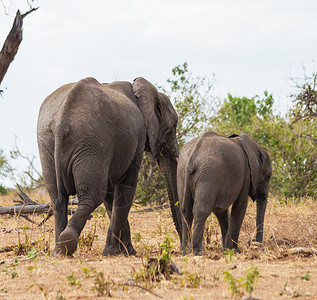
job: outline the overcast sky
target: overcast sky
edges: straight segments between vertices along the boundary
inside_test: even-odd
[[[16,134],[19,148],[23,153],[38,156],[36,137],[36,125],[39,108],[45,97],[63,84],[91,76],[102,82],[121,80],[133,81],[136,76],[143,76],[153,83],[164,86],[174,66],[187,62],[190,70],[194,75],[211,77],[215,74],[215,91],[218,97],[225,98],[228,92],[236,96],[246,96],[263,95],[264,89],[273,94],[277,111],[285,112],[291,103],[289,96],[292,90],[289,79],[290,76],[299,77],[303,74],[302,66],[306,67],[308,73],[314,71],[317,47],[317,0],[255,0],[251,1],[233,0],[169,0],[163,1],[129,0],[93,0],[89,1],[77,0],[60,1],[56,0],[39,1],[33,3],[41,8],[24,18],[23,40],[15,59],[9,68],[0,88],[5,90],[0,103],[0,148],[7,152],[13,148]],[[7,14],[0,6],[0,45],[2,45],[11,28],[17,8],[23,13],[29,9],[26,0],[2,0],[7,6]]]

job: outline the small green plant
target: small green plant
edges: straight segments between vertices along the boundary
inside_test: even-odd
[[[84,275],[88,278],[90,278],[90,269],[86,267],[84,267],[83,270]]]
[[[79,280],[76,279],[73,273],[73,271],[71,274],[67,276],[68,281],[70,285],[71,286],[75,286],[79,288],[82,286]]]
[[[192,272],[188,272],[188,273],[183,274],[181,278],[181,286],[184,287],[197,287],[199,286],[201,282],[201,278],[196,274]]]
[[[231,262],[233,257],[234,257],[235,253],[235,249],[228,249],[224,251],[224,255],[226,256],[226,263],[230,263]]]
[[[161,259],[165,261],[166,264],[169,264],[171,260],[171,251],[174,245],[171,243],[173,242],[171,238],[168,236],[166,236],[164,241],[161,245]]]
[[[26,268],[28,269],[26,270],[31,271],[38,268],[39,267],[31,265]]]
[[[242,293],[239,289],[239,281],[235,278],[233,276],[229,271],[225,271],[223,272],[224,276],[224,280],[229,284],[229,288],[227,289],[231,290],[232,296],[235,296],[240,298],[242,297]]]
[[[15,258],[14,262],[10,264],[11,267],[15,267],[18,266],[18,260]]]
[[[107,297],[111,297],[111,285],[114,283],[110,281],[110,276],[108,276],[108,280],[106,282],[103,272],[98,272],[95,268],[94,270],[96,276],[94,284],[94,288],[98,293],[98,297],[104,296]]]
[[[143,281],[152,284],[153,281],[159,281],[162,275],[166,280],[170,280],[171,266],[171,251],[173,247],[172,240],[169,236],[166,236],[164,241],[160,247],[159,253],[156,258],[151,258],[149,249],[144,245],[146,252],[146,256],[142,266],[138,272],[134,270],[133,274],[136,281]]]
[[[18,236],[18,245],[14,247],[14,251],[15,255],[27,255],[29,258],[34,259],[37,257],[40,252],[43,253],[49,253],[49,243],[46,239],[45,233],[43,232],[38,239],[34,240],[32,239],[33,229],[28,226],[20,226],[19,221],[20,223],[20,213],[15,213],[14,216],[15,221],[16,219],[16,224]],[[20,232],[21,227],[22,229],[22,233]],[[50,240],[50,237],[47,238]]]
[[[135,232],[134,238],[134,242],[136,243],[140,241],[142,237],[141,236],[140,232]]]
[[[243,283],[243,287],[245,287],[247,293],[252,294],[252,293],[254,289],[254,285],[255,281],[259,276],[259,271],[258,273],[257,267],[253,266],[248,271],[244,279]]]
[[[96,237],[97,239],[98,235],[96,235],[96,224],[97,223],[93,224],[91,230],[86,234],[82,234],[82,235],[79,240],[79,247],[86,250],[91,250],[92,248],[93,243]]]
[[[37,257],[39,253],[35,248],[32,248],[32,250],[28,252],[28,258],[32,259],[33,261],[36,257],[37,259]]]
[[[66,300],[66,299],[62,294],[61,290],[59,289],[58,288],[57,294],[55,298],[55,299],[60,300]]]
[[[2,269],[2,272],[10,276],[12,280],[13,279],[14,279],[18,277],[18,273],[16,272],[16,268],[14,267],[18,266],[18,260],[16,259],[15,258],[14,262],[10,263],[10,265],[6,265],[5,262],[1,262],[1,265],[4,265]]]
[[[14,279],[18,277],[18,273],[15,271],[11,273],[11,279]]]
[[[300,277],[301,280],[309,281],[310,279],[310,271],[307,271],[306,274]]]
[[[6,187],[1,184],[0,185],[0,195],[6,195],[8,191]]]
[[[243,287],[247,293],[251,295],[254,289],[254,285],[255,281],[259,276],[259,271],[258,273],[257,267],[253,266],[248,270],[246,275],[245,276],[238,279],[234,277],[233,276],[229,271],[225,271],[223,272],[224,276],[224,279],[229,285],[228,289],[231,290],[232,296],[234,296],[238,298],[241,298],[244,294]]]
[[[12,277],[10,278],[13,279],[14,279],[18,277],[18,273],[16,272],[15,268],[11,271],[5,268],[3,268],[2,272]]]
[[[104,208],[100,206],[101,207],[96,208],[92,213],[93,216],[97,218],[106,218],[107,214],[105,209]]]

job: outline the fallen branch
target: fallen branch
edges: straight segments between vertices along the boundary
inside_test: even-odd
[[[14,215],[16,214],[24,218],[28,221],[40,227],[52,216],[54,215],[53,210],[50,203],[41,204],[36,201],[33,201],[22,189],[18,184],[16,184],[19,190],[17,193],[20,199],[15,199],[12,201],[20,204],[18,205],[7,207],[0,207],[0,215],[6,215],[4,214]],[[27,214],[43,214],[43,213],[47,214],[45,218],[39,223],[32,220]],[[70,203],[74,205],[78,204],[78,199],[70,199]],[[71,215],[75,214],[76,209],[68,209],[68,214]]]
[[[317,255],[317,249],[311,248],[300,247],[296,247],[294,248],[288,249],[281,252],[281,254],[285,256],[297,254],[312,255]]]
[[[8,247],[3,247],[0,249],[0,253],[9,252],[14,250],[16,246],[6,246]]]
[[[20,200],[16,199],[13,200],[13,202],[16,202],[21,204],[30,205],[37,205],[38,203],[37,201],[33,201],[27,194],[23,192],[22,188],[16,183],[17,186],[20,192],[20,193],[17,192],[18,197],[19,195]]]
[[[21,216],[24,214],[40,214],[47,213],[51,215],[53,215],[53,211],[50,203],[37,203],[39,204],[25,205],[20,205],[4,207],[0,207],[0,215],[4,215],[7,214],[11,215],[20,214]],[[149,212],[156,211],[156,210],[169,208],[169,204],[164,204],[166,205],[163,205],[142,209],[131,211],[131,213],[136,213]],[[71,215],[75,213],[76,209],[69,209],[69,210],[68,214]],[[71,204],[76,205],[76,202]]]
[[[16,184],[18,188],[19,192],[16,192],[20,199],[15,199],[12,201],[20,204],[18,205],[7,207],[0,207],[0,215],[7,215],[5,214],[14,215],[18,215],[24,218],[28,221],[32,223],[36,224],[40,227],[54,214],[52,207],[50,203],[39,203],[31,199],[22,189],[18,184]],[[131,213],[135,213],[150,212],[162,209],[169,208],[170,206],[168,203],[163,205],[157,206],[140,209],[132,211]],[[39,223],[32,220],[27,214],[35,214],[39,215],[44,213],[48,215]],[[78,205],[79,202],[77,198],[72,198],[68,200],[70,205]],[[68,209],[68,215],[73,215],[77,209]],[[92,215],[88,218],[91,219]]]
[[[25,214],[23,213],[30,214],[35,214],[50,213],[52,210],[50,202],[45,204],[29,205],[19,205],[7,207],[0,207],[0,215],[8,214],[12,215],[19,214]]]

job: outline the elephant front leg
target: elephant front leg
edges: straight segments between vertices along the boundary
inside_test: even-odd
[[[229,210],[226,210],[222,212],[214,212],[217,218],[221,228],[222,238],[222,244],[223,250],[225,250],[225,246],[227,233],[229,228],[228,211]]]
[[[267,195],[262,195],[256,199],[257,208],[256,225],[257,229],[256,238],[256,242],[262,243],[263,239],[263,234],[264,218],[266,209],[267,201]]]
[[[104,205],[106,209],[109,219],[111,220],[111,217],[113,205],[114,192],[111,188],[111,190],[109,190],[106,194],[104,201]]]
[[[128,214],[131,206],[135,188],[130,187],[120,184],[118,184],[115,189],[115,197],[112,209],[111,216],[110,224],[108,230],[106,245],[103,251],[102,255],[107,256],[116,255],[121,253],[130,254],[134,254],[136,253],[132,245],[131,240],[130,228],[128,220]]]
[[[136,254],[136,252],[133,247],[131,243],[131,237],[130,228],[128,220],[126,220],[126,224],[124,230],[123,229],[122,234],[121,240],[122,240],[124,245],[128,245],[126,247],[127,252],[130,254]],[[104,199],[104,204],[106,208],[107,213],[110,220],[111,220],[113,205],[114,192],[112,190],[111,192],[107,192],[107,195],[105,201]],[[109,228],[108,232],[111,232],[113,231],[113,229],[110,225]],[[107,236],[110,237],[111,235],[111,233]],[[109,243],[111,243],[110,240]]]
[[[131,255],[136,253],[136,252],[132,245],[131,240],[130,225],[129,227],[128,217],[135,191],[137,181],[137,177],[139,168],[134,164],[131,165],[121,181],[115,185],[114,194],[113,204],[112,208],[110,224],[108,230],[106,245],[102,253],[103,256],[107,256],[116,255],[122,253]]]
[[[231,210],[231,214],[229,224],[229,228],[226,237],[225,242],[225,246],[224,244],[225,249],[235,249],[236,253],[240,253],[240,249],[238,247],[238,240],[241,227],[245,214],[247,206],[248,196],[247,194],[242,194],[233,205]]]

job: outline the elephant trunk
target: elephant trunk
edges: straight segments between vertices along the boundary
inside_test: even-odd
[[[173,219],[176,229],[181,240],[182,236],[181,223],[181,217],[180,210],[178,205],[177,182],[177,158],[174,158],[169,155],[165,155],[163,154],[158,161],[158,163],[162,169],[167,189]]]
[[[263,232],[264,218],[266,209],[267,201],[267,197],[263,196],[259,197],[258,196],[256,200],[257,206],[256,226],[257,227],[256,240],[256,242],[258,242],[262,243],[263,239]]]

